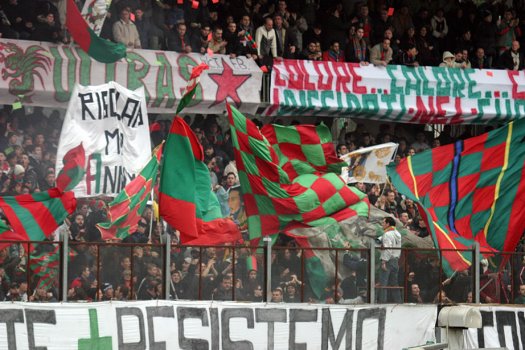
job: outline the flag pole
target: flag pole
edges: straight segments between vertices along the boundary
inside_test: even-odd
[[[63,247],[62,254],[63,263],[62,272],[62,302],[67,302],[68,288],[68,268],[69,246],[69,241],[68,243],[69,236],[69,232],[65,231],[62,238],[63,242],[62,249]]]
[[[171,261],[171,238],[170,234],[166,234],[165,249],[165,264],[164,279],[165,299],[168,300],[170,299],[171,273],[170,269]]]
[[[150,194],[150,199],[152,203],[151,207],[152,211],[152,216],[150,220],[149,231],[149,236],[148,238],[151,243],[152,234],[153,222],[155,218],[155,216],[153,212],[154,193],[154,188],[152,187]]]
[[[263,240],[266,242],[266,275],[267,276],[266,281],[266,302],[271,302],[272,289],[271,288],[271,265],[272,263],[271,258],[272,252],[271,254],[272,246],[272,240],[270,236],[265,236]]]

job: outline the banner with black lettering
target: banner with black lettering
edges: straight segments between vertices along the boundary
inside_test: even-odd
[[[435,341],[434,333],[437,311],[436,305],[386,305],[382,306],[366,305],[359,306],[341,305],[280,304],[218,302],[149,301],[143,302],[71,303],[60,304],[0,303],[0,349],[46,349],[50,350],[67,349],[244,349],[400,349]]]
[[[62,169],[63,156],[82,141],[88,161],[86,174],[84,178],[74,190],[77,197],[89,197],[101,195],[114,196],[120,192],[128,182],[132,180],[147,162],[151,155],[151,145],[144,89],[140,88],[134,91],[129,90],[114,82],[96,86],[76,86],[69,102],[62,129],[58,148],[56,170]]]
[[[478,329],[468,329],[464,331],[465,338],[465,344],[467,349],[482,348],[505,348],[511,350],[525,349],[525,310],[523,307],[491,306],[483,306],[479,308],[482,316],[482,328]]]

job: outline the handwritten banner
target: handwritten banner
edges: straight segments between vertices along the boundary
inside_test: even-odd
[[[489,70],[431,67],[411,67],[391,65],[384,67],[366,66],[350,63],[341,63],[295,60],[283,60],[275,63],[272,73],[271,94],[271,106],[266,109],[266,115],[293,115],[348,116],[379,120],[426,124],[458,124],[462,123],[477,124],[498,123],[525,116],[525,71]]]
[[[243,56],[233,58],[223,55],[180,54],[168,51],[138,50],[127,51],[127,58],[112,64],[103,64],[93,60],[84,52],[75,46],[59,45],[49,43],[0,39],[0,64],[2,71],[0,78],[0,104],[11,104],[18,100],[25,105],[66,108],[75,85],[98,85],[113,81],[131,90],[144,87],[148,111],[156,113],[173,113],[190,76],[192,68],[202,62],[208,63],[210,69],[203,73],[194,101],[185,109],[185,113],[215,114],[222,113],[225,109],[224,101],[228,100],[237,105],[245,113],[254,114],[259,106],[262,72],[254,61]]]

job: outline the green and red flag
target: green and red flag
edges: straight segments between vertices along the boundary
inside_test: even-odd
[[[67,0],[66,23],[66,27],[73,39],[80,47],[83,50],[94,59],[103,63],[113,63],[126,56],[126,46],[121,43],[115,43],[99,37],[88,25],[82,16],[78,8],[73,0]]]
[[[400,193],[415,201],[432,234],[436,246],[442,249],[443,263],[445,270],[449,275],[455,271],[466,270],[471,264],[471,254],[474,241],[479,242],[482,253],[487,256],[501,252],[513,252],[523,233],[523,223],[525,219],[525,208],[523,204],[525,193],[525,121],[519,120],[485,134],[426,151],[403,160],[397,165],[390,165],[387,169],[393,183]]]
[[[108,222],[96,224],[104,240],[117,239],[121,240],[125,238],[136,231],[138,223],[150,197],[151,192],[155,184],[162,153],[163,143],[153,151],[153,156],[135,179],[128,183],[125,187],[109,205],[108,216]]]
[[[223,218],[218,200],[215,194],[212,190],[209,171],[204,161],[204,152],[196,136],[182,118],[175,116],[165,146],[161,174],[159,193],[159,207],[160,215],[174,228],[180,231],[181,243],[194,245],[205,244],[215,244],[233,242],[242,238],[237,226],[232,220]]]
[[[245,31],[244,37],[247,42],[252,49],[257,49],[257,45],[255,41],[250,33],[251,32]]]
[[[85,151],[82,144],[81,142],[78,146],[71,149],[64,155],[63,162],[63,167],[60,172],[56,178],[56,187],[60,190],[64,192],[72,190],[82,179],[86,172],[86,162]]]
[[[0,197],[0,207],[3,211],[12,230],[3,231],[0,235],[0,239],[5,240],[30,241],[42,241],[52,234],[64,220],[67,216],[75,211],[77,202],[73,192],[62,192],[57,188],[53,188],[47,191],[15,196],[6,196]]]
[[[60,267],[60,245],[54,243],[52,249],[45,249],[48,245],[40,245],[39,243],[30,255],[29,269],[31,269],[33,276],[37,276],[38,278],[35,288],[47,288],[58,282],[57,280]],[[68,260],[70,260],[78,254],[69,248]],[[39,247],[43,247],[44,250],[39,251]]]
[[[361,205],[368,210],[368,203],[364,202],[360,192],[348,186],[337,173],[320,171],[324,169],[328,169],[341,163],[335,156],[335,148],[331,147],[332,156],[329,148],[321,145],[305,146],[294,146],[300,141],[275,146],[284,157],[281,159],[270,143],[253,122],[244,117],[238,110],[227,104],[235,157],[247,215],[250,239],[254,239],[299,227],[310,226],[314,227],[340,221],[358,214],[352,205]],[[296,128],[284,133],[293,133],[301,140],[301,131],[311,132],[316,128]],[[286,158],[293,154],[303,154],[300,159],[303,164],[295,163]],[[286,171],[279,164],[290,164]],[[296,150],[288,152],[287,148]],[[321,140],[318,134],[315,139]],[[276,137],[277,142],[283,141]]]
[[[209,69],[209,65],[202,63],[193,68],[185,90],[183,92],[181,100],[178,105],[175,114],[177,115],[190,103],[192,99],[195,94],[195,92],[200,80],[200,77],[203,71]]]

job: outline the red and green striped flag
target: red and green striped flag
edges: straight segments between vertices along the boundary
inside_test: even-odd
[[[1,233],[0,239],[5,240],[30,241],[42,241],[54,232],[67,216],[76,210],[76,200],[73,192],[62,192],[57,188],[53,188],[47,191],[15,196],[8,196],[0,197],[0,207],[3,211],[12,229]]]
[[[294,134],[297,141],[280,144],[275,144],[275,148],[281,150],[278,154],[256,126],[232,106],[227,105],[236,162],[248,219],[248,227],[250,239],[256,239],[264,235],[269,235],[299,227],[325,225],[343,220],[362,212],[361,207],[368,211],[368,204],[363,199],[359,191],[347,186],[340,176],[333,172],[321,172],[321,169],[328,169],[342,162],[335,157],[335,148],[331,147],[332,157],[329,150],[321,145],[301,145],[299,140],[303,140],[302,130],[311,133],[316,128],[291,128],[287,131],[282,131],[283,134]],[[293,154],[300,156],[300,161],[295,163],[287,157]],[[279,164],[289,164],[285,170]],[[358,211],[351,207],[355,205],[360,206]],[[287,148],[294,149],[294,152],[288,152]],[[276,137],[278,143],[283,141]],[[320,136],[314,138],[319,141]]]
[[[53,248],[50,250],[46,250],[38,251],[40,246],[41,247],[47,248],[47,245],[37,245],[30,256],[29,268],[31,269],[33,276],[37,276],[38,278],[35,288],[47,288],[55,284],[58,285],[58,277],[60,266],[60,246],[57,244],[53,244]],[[69,248],[69,261],[78,254]]]
[[[151,192],[154,186],[162,153],[163,143],[153,151],[153,155],[151,159],[141,171],[139,175],[125,186],[125,187],[109,205],[108,216],[108,222],[96,224],[104,240],[115,239],[121,240],[125,238],[136,231],[138,223],[150,197]]]
[[[215,244],[233,242],[241,239],[240,231],[232,220],[223,218],[218,200],[215,194],[212,190],[209,171],[204,161],[204,152],[196,136],[182,118],[175,116],[166,142],[161,172],[159,195],[159,208],[160,214],[171,226],[180,231],[181,243],[186,244]]]
[[[82,16],[74,1],[75,0],[67,0],[66,27],[73,39],[80,47],[83,50],[94,59],[103,63],[113,63],[126,56],[126,46],[121,43],[114,43],[108,40],[99,37],[88,25]]]
[[[432,234],[435,244],[441,249],[452,249],[442,252],[444,267],[448,274],[467,269],[471,264],[471,251],[474,240],[480,243],[481,251],[496,254],[500,252],[513,252],[523,232],[523,223],[525,219],[525,208],[523,201],[525,194],[525,121],[519,120],[488,133],[440,147],[407,158],[396,165],[390,165],[387,169],[393,183],[400,193],[415,201]]]
[[[256,49],[257,47],[257,45],[251,34],[247,31],[246,30],[244,36],[246,41],[247,41],[251,48]]]
[[[209,69],[209,65],[202,63],[193,68],[189,79],[186,87],[182,95],[181,100],[178,105],[175,114],[178,115],[191,101],[194,95],[200,80],[200,77],[203,71]]]
[[[63,167],[59,173],[56,178],[56,187],[62,191],[66,192],[71,190],[81,181],[84,176],[86,172],[86,163],[85,152],[82,143],[76,147],[69,150],[65,155],[63,159]]]

